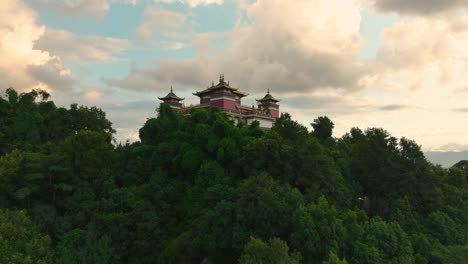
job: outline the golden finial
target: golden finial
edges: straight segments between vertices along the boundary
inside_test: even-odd
[[[220,74],[220,83],[224,82],[224,74]]]
[[[171,85],[170,91],[172,94],[173,90],[172,86]]]
[[[270,94],[270,89],[268,87],[267,91],[267,94]]]
[[[212,79],[212,86],[214,86],[214,81]]]

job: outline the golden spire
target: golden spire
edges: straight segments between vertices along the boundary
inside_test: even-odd
[[[172,94],[173,90],[172,85],[171,86],[170,91]]]
[[[268,87],[267,92],[267,94],[270,94],[270,91]]]
[[[219,79],[220,83],[224,82],[224,74],[220,74],[220,81]]]

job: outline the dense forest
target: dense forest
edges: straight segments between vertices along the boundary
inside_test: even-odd
[[[69,109],[55,106],[46,92],[38,90],[20,94],[11,88],[0,99],[0,263],[204,263],[289,263],[416,264],[435,263],[453,264],[468,263],[468,161],[462,161],[447,170],[427,161],[416,142],[405,138],[397,139],[381,128],[354,129],[340,138],[332,137],[333,122],[326,117],[311,118],[311,132],[285,112],[269,131],[261,130],[257,125],[236,124],[217,108],[194,109],[191,115],[184,116],[174,112],[164,104],[157,110],[157,117],[148,119],[141,129],[139,142],[116,144],[114,138],[115,131],[103,111],[95,107],[71,105]]]

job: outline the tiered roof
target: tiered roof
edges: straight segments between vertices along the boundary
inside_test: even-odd
[[[271,101],[275,103],[280,102],[278,101],[282,101],[281,100],[274,98],[270,93],[269,89],[268,88],[267,94],[261,99],[256,99],[256,101],[261,102]]]
[[[200,96],[204,94],[213,92],[214,90],[223,88],[226,89],[230,90],[231,92],[236,94],[240,96],[240,97],[244,97],[248,95],[249,94],[238,91],[238,88],[234,88],[229,85],[229,81],[227,84],[224,80],[224,75],[220,75],[220,79],[218,84],[216,85],[215,86],[213,82],[212,85],[212,86],[207,88],[207,89],[197,92],[193,93],[195,95],[200,97]]]
[[[159,99],[165,101],[163,100],[173,99],[177,101],[180,101],[185,99],[186,98],[181,98],[175,95],[175,93],[173,91],[172,85],[170,91],[165,97],[160,98],[158,97]]]

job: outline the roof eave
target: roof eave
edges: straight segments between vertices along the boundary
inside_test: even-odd
[[[158,99],[163,100],[170,99],[174,99],[180,101],[185,100],[185,98],[173,97],[171,96],[167,97],[168,96],[161,98],[158,97]]]
[[[276,103],[281,101],[281,100],[273,98],[268,98],[266,99],[254,99],[258,102],[271,101],[272,101]]]

